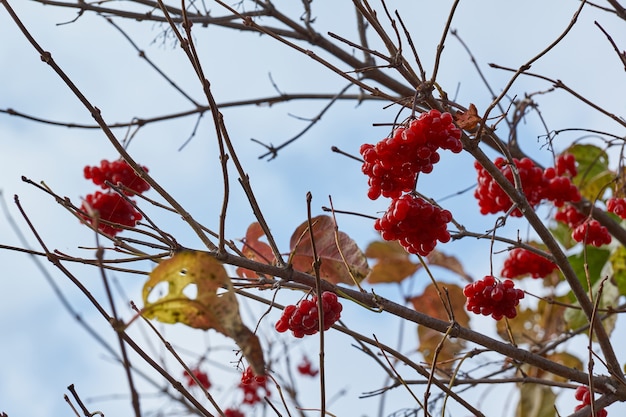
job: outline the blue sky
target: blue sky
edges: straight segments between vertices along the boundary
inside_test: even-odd
[[[311,191],[316,215],[331,195],[336,208],[375,215],[386,208],[388,202],[367,200],[366,183],[358,163],[331,152],[331,145],[355,154],[362,142],[374,143],[387,134],[386,128],[371,125],[393,121],[396,110],[377,103],[337,103],[308,134],[270,162],[257,158],[264,151],[249,138],[277,145],[303,129],[307,123],[290,116],[314,117],[326,102],[292,102],[268,107],[246,107],[223,110],[225,122],[279,246],[287,251],[291,233],[306,217],[306,193]],[[107,415],[128,414],[129,400],[114,395],[126,393],[121,367],[64,310],[32,260],[23,253],[0,251],[4,274],[0,279],[0,333],[5,341],[0,345],[0,409],[12,416],[71,415],[63,399],[68,384],[73,385]],[[60,195],[79,201],[95,187],[82,177],[82,167],[118,156],[99,130],[49,126],[0,113],[0,188],[14,218],[35,248],[36,243],[12,201],[15,194],[49,247],[80,256],[93,256],[94,236],[48,196],[20,180],[22,175],[44,183]],[[76,15],[71,9],[44,7],[33,1],[10,1],[27,28],[111,123],[194,108],[141,60],[123,37],[100,17],[88,14],[67,25]],[[259,36],[197,27],[195,34],[205,69],[218,102],[276,94],[270,77],[283,92],[338,92],[346,81],[316,65],[311,59]],[[461,3],[452,25],[474,53],[496,92],[503,88],[511,74],[487,68],[490,61],[515,68],[540,51],[564,29],[579,2],[530,1],[514,4],[487,0]],[[222,183],[212,125],[208,113],[201,122],[197,136],[181,151],[177,151],[193,131],[195,117],[148,125],[139,131],[128,149],[134,157],[201,222],[215,229],[222,198]],[[612,48],[593,23],[597,19],[622,47],[626,32],[622,21],[587,7],[570,35],[545,58],[532,66],[534,72],[560,79],[586,97],[618,114],[623,113],[623,70]],[[68,122],[93,123],[89,114],[25,40],[4,10],[0,10],[0,110],[10,108],[47,119]],[[127,21],[118,22],[141,48],[199,102],[203,95],[186,59],[172,41],[159,42],[163,26]],[[491,99],[457,40],[447,40],[438,81],[462,103],[475,103],[481,111]],[[390,0],[389,8],[398,8],[409,28],[428,71],[451,2],[416,2],[413,6]],[[549,128],[584,127],[621,134],[615,123],[569,98],[563,91],[536,96]],[[420,179],[420,191],[437,199],[472,185],[475,175],[469,155],[445,155],[433,174]],[[379,398],[355,400],[362,392],[377,389],[383,378],[372,370],[373,378],[339,378],[328,381],[329,392],[346,389],[347,394],[334,405],[340,417],[355,411],[367,416],[379,406]],[[214,363],[232,360],[232,345],[213,333],[191,332],[177,325],[162,329],[182,350],[201,352],[209,345]],[[49,273],[81,317],[117,347],[113,333],[70,282],[48,264]],[[353,13],[348,2],[313,6],[321,33],[332,30],[342,36],[353,36]],[[459,241],[440,248],[459,257],[475,277],[489,272],[489,246],[475,241]],[[232,239],[241,238],[254,218],[235,179],[226,232]],[[397,322],[347,304],[344,316],[363,333],[385,334]],[[495,219],[479,217],[470,193],[445,203],[461,222],[480,232],[490,227]],[[544,131],[540,119],[533,114],[522,124],[523,147],[543,164],[550,164],[550,154],[539,149]],[[338,224],[363,247],[377,237],[369,221],[341,215]],[[199,247],[199,242],[178,218],[155,209],[149,212],[183,244]],[[126,292],[118,301],[139,300],[143,276],[114,276]],[[346,363],[345,356],[328,349],[327,361],[344,375],[360,375],[362,362]],[[72,265],[72,269],[98,297],[104,296],[96,269]],[[550,89],[547,83],[522,77],[510,91],[510,96]],[[0,244],[22,246],[4,217],[0,222]],[[387,410],[413,405],[407,393],[394,390],[387,401]],[[316,355],[315,341],[289,345],[293,352]],[[212,379],[228,381],[235,373],[210,366]],[[253,323],[259,306],[242,306],[246,322]],[[409,328],[402,349],[409,351],[415,342],[415,330]],[[329,335],[329,343],[348,347],[351,342],[341,335]],[[555,145],[561,149],[579,136],[563,134]],[[502,415],[514,415],[513,407],[500,404],[492,407]],[[215,396],[229,402],[228,382]],[[559,399],[564,416],[574,407],[566,399]],[[397,297],[396,288],[376,288],[381,294]],[[318,387],[305,381],[301,391],[315,393]],[[613,416],[626,410],[621,404],[608,409]],[[511,230],[525,230],[522,222],[511,222]],[[153,398],[149,405],[160,406],[166,401]],[[120,128],[114,132],[122,139],[128,132]],[[166,354],[162,348],[154,347],[155,356]],[[140,382],[146,393],[157,389]],[[306,404],[316,407],[314,394]],[[513,392],[498,387],[506,396]],[[122,307],[125,318],[132,315]]]

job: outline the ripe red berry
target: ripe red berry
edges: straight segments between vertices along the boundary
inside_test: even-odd
[[[190,387],[197,385],[196,378],[201,385],[207,391],[211,386],[210,381],[206,372],[202,371],[197,368],[191,370],[191,374],[185,370],[183,375],[186,380],[187,386]],[[195,375],[196,379],[193,378]]]
[[[106,160],[102,160],[100,166],[85,166],[84,171],[84,177],[93,181],[96,185],[100,185],[104,189],[109,188],[106,181],[116,185],[121,184],[129,189],[124,191],[127,195],[140,194],[148,190],[150,187],[147,182],[139,177],[125,160],[119,159],[112,162]],[[147,172],[149,170],[145,167],[141,167]]]
[[[558,211],[555,215],[555,220],[564,223],[573,230],[572,237],[575,241],[599,247],[605,244],[609,244],[612,239],[607,228],[603,226],[595,219],[590,219],[581,213],[572,205]]]
[[[281,316],[275,325],[276,330],[281,333],[291,329],[293,336],[300,339],[306,335],[313,335],[319,331],[319,327],[318,300],[317,295],[310,299],[303,299],[296,305],[289,305],[285,307]],[[323,320],[324,318],[323,326],[324,330],[328,330],[340,317],[342,306],[338,300],[337,295],[331,292],[324,292],[322,296]]]
[[[575,407],[575,411],[580,410],[591,404],[591,394],[587,386],[580,386],[575,390],[574,397],[579,401],[581,401],[581,404],[579,404]],[[595,412],[596,417],[607,417],[608,413],[605,409],[596,409],[596,414]]]
[[[556,264],[545,258],[532,252],[522,248],[515,248],[509,252],[509,255],[505,261],[501,274],[503,277],[510,278],[515,278],[530,275],[534,278],[542,278],[550,274],[557,268]]]
[[[303,357],[302,361],[297,367],[298,372],[302,375],[310,376],[312,377],[316,376],[319,372],[317,369],[313,369],[312,367],[312,363],[310,361],[307,357]]]
[[[454,124],[450,113],[440,113],[437,109],[422,114],[406,126],[396,128],[390,137],[382,140],[375,145],[365,144],[361,146],[360,152],[364,160],[362,167],[362,172],[369,177],[368,183],[369,187],[368,196],[372,199],[377,199],[380,195],[391,198],[397,198],[404,192],[410,191],[414,188],[417,174],[421,172],[428,173],[433,170],[433,165],[440,161],[439,149],[443,149],[458,153],[462,150],[461,131]]]
[[[520,299],[524,298],[524,291],[514,288],[514,282],[508,279],[503,281],[499,281],[489,274],[482,279],[467,285],[464,289],[464,294],[467,298],[467,310],[477,314],[481,314],[487,316],[491,315],[496,320],[500,320],[504,317],[511,319],[517,316],[517,312],[516,307],[519,303]]]
[[[268,397],[270,396],[270,392],[266,385],[268,377],[255,375],[250,367],[247,367],[243,373],[238,387],[243,390],[244,396],[243,403],[252,405],[261,402],[261,396]],[[261,395],[259,395],[260,391]]]
[[[608,211],[615,214],[621,218],[626,220],[626,198],[620,198],[612,197],[607,200],[606,205]]]
[[[95,220],[89,214],[94,211],[98,213],[99,219],[119,224],[130,227],[134,227],[143,216],[130,203],[117,193],[111,191],[104,193],[97,191],[93,194],[88,194],[82,204],[80,209],[88,214],[82,217],[87,221],[91,223]],[[114,236],[124,229],[99,222],[98,229],[107,235]]]
[[[444,243],[450,241],[450,234],[447,229],[447,225],[452,219],[451,213],[434,205],[419,197],[410,194],[406,194],[393,200],[383,217],[376,220],[374,228],[381,233],[382,238],[387,241],[396,240],[410,253],[426,256],[434,249],[438,241]]]

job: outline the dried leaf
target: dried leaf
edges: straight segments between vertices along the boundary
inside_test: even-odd
[[[335,237],[335,224],[331,216],[321,215],[312,219],[313,237],[318,256],[321,260],[320,277],[334,284],[340,283],[355,284],[351,275],[359,282],[369,274],[370,270],[365,256],[353,240],[346,234],[340,231],[338,232],[338,243],[341,250],[340,254]],[[291,263],[294,269],[313,274],[314,255],[307,220],[294,231],[290,241],[290,249],[292,253]],[[345,258],[345,263],[341,255]]]
[[[442,320],[449,321],[449,316],[447,311],[438,294],[434,284],[429,284],[425,289],[422,295],[414,297],[410,300],[416,310],[435,318]],[[450,304],[456,322],[465,327],[469,324],[469,316],[464,307],[466,300],[462,288],[454,284],[438,283],[440,289],[445,302]],[[431,363],[434,357],[437,347],[441,342],[443,335],[439,332],[420,325],[418,331],[419,345],[418,350],[427,362]],[[452,365],[445,365],[445,362],[449,361],[457,356],[459,352],[465,348],[465,341],[458,339],[451,339],[449,338],[444,341],[437,357],[438,367],[443,367],[448,368]]]
[[[372,267],[370,274],[367,277],[367,281],[372,284],[379,283],[398,283],[414,274],[422,265],[411,261],[409,253],[396,241],[375,241],[370,244],[366,250],[365,254],[367,258],[372,258],[377,259],[377,263]]]
[[[455,121],[456,125],[460,128],[471,132],[475,130],[478,124],[482,119],[478,114],[476,106],[470,102],[469,109],[465,112],[457,111],[455,115]]]
[[[516,417],[555,417],[556,411],[554,407],[556,396],[548,386],[536,384],[520,384],[520,398],[516,412]]]
[[[182,323],[191,327],[205,330],[213,329],[233,339],[238,344],[256,375],[265,375],[263,354],[258,338],[242,323],[236,297],[229,277],[222,264],[208,253],[196,251],[183,251],[162,262],[151,272],[148,280],[144,285],[142,294],[144,305],[142,315],[149,319],[155,319],[164,323]],[[153,291],[160,283],[167,283],[168,292],[153,302],[148,301]],[[183,292],[190,285],[195,286],[197,295],[192,299]]]
[[[473,282],[473,278],[465,271],[461,263],[456,257],[447,255],[437,250],[433,250],[427,257],[428,265],[434,265],[445,268],[459,275],[469,282]]]
[[[259,240],[259,239],[265,235],[259,223],[255,222],[248,227],[245,238],[243,242],[242,252],[247,259],[269,264],[273,264],[275,260],[275,257],[271,248],[268,244]],[[257,278],[260,276],[255,272],[241,267],[236,269],[236,273],[240,276],[246,278]]]

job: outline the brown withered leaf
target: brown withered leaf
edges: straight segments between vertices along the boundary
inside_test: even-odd
[[[269,244],[259,240],[259,239],[265,235],[259,223],[255,222],[248,227],[245,238],[243,242],[242,252],[246,258],[263,263],[273,264],[275,260],[275,257]],[[249,278],[259,278],[258,274],[255,272],[245,268],[240,267],[235,271],[240,277]]]
[[[476,106],[470,102],[469,109],[465,112],[457,111],[455,115],[455,122],[458,127],[464,130],[472,132],[476,130],[478,124],[482,119],[478,114]]]
[[[435,318],[442,320],[449,321],[450,319],[446,309],[439,295],[435,286],[431,283],[426,287],[421,295],[411,298],[411,302],[416,310]],[[438,283],[440,289],[444,300],[447,304],[448,299],[455,319],[458,324],[465,327],[469,324],[469,316],[464,307],[466,300],[462,288],[454,284]],[[444,336],[439,332],[423,326],[418,326],[419,351],[427,362],[432,363],[437,348]],[[449,361],[457,356],[459,352],[465,348],[465,341],[458,339],[452,339],[448,338],[444,341],[437,357],[437,367],[449,369],[453,363],[445,364]]]
[[[182,323],[191,327],[205,330],[213,329],[233,339],[241,350],[256,375],[265,375],[265,368],[263,354],[258,337],[242,323],[236,298],[231,281],[222,263],[207,253],[198,251],[182,251],[163,261],[151,272],[143,287],[142,296],[144,304],[142,315],[147,318],[170,324]],[[149,300],[153,291],[160,283],[167,283],[168,292],[151,303]],[[196,294],[193,298],[185,294],[185,289],[190,285],[196,287]]]
[[[376,259],[377,263],[372,268],[370,273],[366,278],[368,282],[372,284],[379,283],[398,283],[414,274],[422,265],[414,262],[410,258],[410,254],[396,241],[373,241],[367,248],[365,252],[366,258]]]
[[[473,278],[465,271],[461,263],[456,257],[447,255],[442,252],[434,250],[427,256],[428,265],[433,265],[441,267],[449,270],[457,274],[469,282],[473,282]]]
[[[318,256],[321,260],[320,277],[334,284],[341,283],[354,285],[353,277],[358,282],[362,281],[370,272],[366,256],[346,233],[339,231],[337,242],[335,236],[335,224],[331,216],[321,215],[311,219],[313,236]],[[291,261],[294,269],[308,273],[313,273],[314,254],[307,220],[295,229],[290,241]],[[341,247],[341,254],[337,246]]]

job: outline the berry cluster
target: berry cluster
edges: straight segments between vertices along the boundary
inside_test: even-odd
[[[591,404],[591,396],[589,388],[586,386],[579,386],[575,391],[574,395],[577,400],[582,402],[574,408],[576,412]],[[608,413],[605,409],[599,409],[601,410],[596,410],[595,417],[607,417]]]
[[[224,410],[224,417],[245,417],[245,415],[240,410],[233,408],[229,408]]]
[[[126,161],[122,159],[111,162],[107,160],[102,160],[100,166],[85,166],[84,171],[84,178],[92,180],[95,184],[101,186],[104,190],[109,188],[106,182],[114,184],[122,184],[125,188],[124,193],[128,195],[140,194],[146,191],[150,188],[149,184],[139,177]],[[147,172],[149,170],[145,167],[141,167]]]
[[[307,357],[303,357],[302,361],[297,367],[298,372],[302,375],[304,375],[314,377],[319,373],[319,370],[315,369],[312,368],[312,364],[308,358]]]
[[[621,218],[626,220],[626,198],[620,198],[612,197],[607,200],[606,205],[608,211],[615,214]]]
[[[553,272],[558,267],[553,262],[535,253],[522,248],[516,248],[510,251],[509,255],[505,261],[501,274],[504,277],[509,278],[513,278],[530,275],[534,278],[542,278]]]
[[[253,405],[262,401],[259,391],[261,390],[264,397],[270,397],[270,392],[266,385],[268,377],[255,375],[250,367],[247,367],[243,373],[238,387],[243,390],[244,396],[243,403],[246,404]]]
[[[524,291],[514,288],[514,281],[507,279],[501,282],[496,280],[493,276],[489,275],[482,279],[467,285],[464,289],[464,294],[467,298],[467,310],[477,314],[481,314],[487,316],[491,315],[496,320],[500,320],[504,317],[511,319],[517,316],[517,312],[516,307],[519,303],[520,299],[524,298]]]
[[[300,339],[305,335],[313,335],[319,331],[318,297],[314,295],[312,299],[303,299],[296,305],[289,305],[285,307],[281,316],[275,325],[276,330],[281,333],[291,329],[293,336]],[[323,326],[324,330],[328,330],[340,317],[342,306],[338,300],[337,295],[331,292],[322,292],[323,322]]]
[[[393,199],[389,207],[382,218],[376,220],[374,228],[381,233],[382,238],[386,240],[398,240],[403,247],[410,253],[426,256],[434,249],[438,241],[444,243],[450,241],[450,234],[447,229],[447,225],[452,219],[451,213],[432,204],[421,198],[411,194],[405,194],[398,198]]]
[[[183,377],[185,377],[187,386],[192,387],[198,385],[198,382],[206,391],[211,387],[211,383],[206,372],[200,370],[196,368],[191,370],[191,375],[188,371],[184,371]],[[194,378],[195,375],[195,380]],[[197,378],[197,383],[196,381]]]
[[[557,158],[556,167],[551,167],[544,170],[536,166],[530,158],[514,159],[513,162],[518,172],[523,192],[531,206],[535,207],[544,200],[552,201],[556,207],[561,207],[567,201],[575,202],[580,201],[581,196],[577,188],[571,181],[570,176],[576,173],[575,161],[571,155],[562,155]],[[481,214],[494,214],[500,212],[506,212],[514,205],[509,197],[482,165],[477,160],[474,164],[478,174],[478,185],[474,195],[479,203]],[[494,163],[510,183],[514,184],[514,176],[510,164],[503,157],[497,157]],[[511,216],[522,217],[521,211],[516,208],[511,212]]]
[[[129,201],[116,192],[109,190],[105,192],[97,191],[93,194],[87,194],[80,209],[87,214],[82,217],[87,221],[93,224],[97,216],[99,230],[107,235],[114,236],[123,229],[107,222],[130,227],[134,227],[142,216]],[[144,180],[137,176],[130,166],[122,159],[111,162],[102,159],[100,166],[85,166],[84,175],[86,179],[90,179],[105,190],[109,188],[106,182],[123,186],[123,192],[129,196],[147,191],[150,187]],[[146,167],[141,167],[146,171]]]
[[[381,195],[390,198],[397,198],[404,192],[410,191],[414,188],[417,174],[421,172],[428,173],[433,170],[433,165],[440,160],[439,148],[458,153],[462,151],[461,132],[454,124],[450,113],[442,113],[434,109],[422,114],[416,119],[411,121],[408,126],[395,129],[391,137],[382,140],[375,145],[365,144],[361,146],[360,152],[364,160],[362,167],[362,172],[369,177],[368,183],[369,187],[368,195],[370,199],[376,199]]]
[[[118,224],[131,227],[135,226],[138,221],[143,217],[131,204],[116,192],[108,192],[104,193],[97,191],[93,194],[88,194],[82,204],[81,210],[88,214],[92,211],[97,211],[99,219]],[[98,222],[98,229],[105,234],[113,236],[120,232],[122,229],[113,225],[102,222]],[[84,216],[86,221],[93,222],[94,218],[91,216]]]
[[[590,219],[572,206],[568,206],[560,210],[555,215],[555,220],[563,223],[572,229],[572,238],[577,242],[583,242],[598,247],[610,243],[612,239],[607,228],[602,225],[595,219]]]

